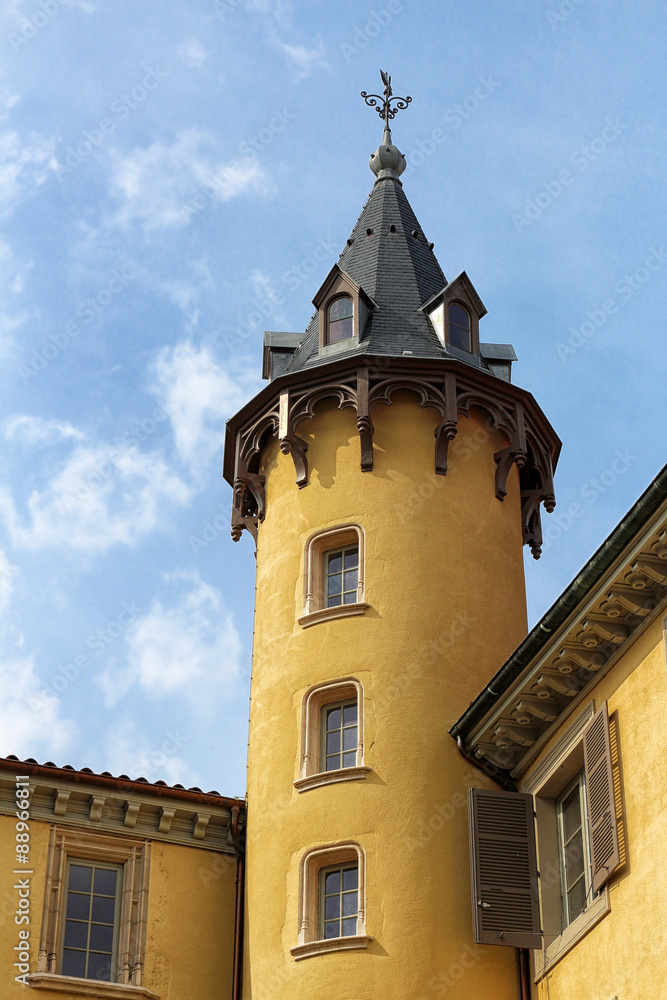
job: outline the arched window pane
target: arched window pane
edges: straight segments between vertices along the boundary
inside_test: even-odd
[[[354,332],[353,309],[353,303],[351,298],[347,296],[341,296],[333,301],[328,307],[327,338],[328,343],[334,343],[352,337]]]
[[[471,351],[471,326],[470,317],[467,311],[459,305],[454,303],[449,306],[449,341],[452,345],[469,352]]]

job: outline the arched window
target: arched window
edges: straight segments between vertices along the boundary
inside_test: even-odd
[[[360,525],[350,523],[322,530],[309,538],[305,548],[304,603],[303,614],[297,619],[304,628],[322,621],[338,617],[363,614],[366,609],[364,579],[364,532]]]
[[[334,343],[354,337],[354,318],[353,301],[350,296],[344,295],[336,298],[330,303],[327,309],[327,343]]]
[[[365,852],[359,843],[343,842],[315,848],[307,852],[301,860],[299,876],[299,915],[298,944],[289,950],[296,961],[309,958],[325,952],[365,948],[372,939],[366,934],[365,913]]]
[[[449,305],[448,315],[449,323],[449,341],[452,345],[468,352],[471,352],[471,321],[470,316],[467,310],[457,303],[453,303]]]
[[[300,769],[300,775],[293,786],[300,792],[327,784],[365,778],[370,769],[364,762],[364,710],[363,687],[358,680],[350,677],[318,684],[305,694],[302,709]]]

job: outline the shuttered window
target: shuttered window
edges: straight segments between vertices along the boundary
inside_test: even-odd
[[[609,730],[608,705],[605,701],[591,721],[583,736],[586,780],[588,797],[588,820],[593,873],[592,884],[594,894],[602,887],[620,864],[620,856],[613,782],[612,757]]]
[[[533,803],[532,795],[470,788],[469,798],[471,874],[474,941],[478,943],[537,949],[541,948],[541,935]]]

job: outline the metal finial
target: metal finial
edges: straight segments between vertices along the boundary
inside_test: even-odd
[[[362,91],[361,94],[368,106],[375,108],[378,114],[384,121],[385,125],[385,129],[389,129],[389,121],[394,118],[398,110],[406,109],[413,99],[410,97],[402,98],[393,96],[391,84],[391,77],[387,72],[380,70],[381,79],[384,85],[384,97],[376,94],[372,94]],[[396,103],[392,108],[392,102]]]

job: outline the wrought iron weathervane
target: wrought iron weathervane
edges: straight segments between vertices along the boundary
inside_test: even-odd
[[[384,71],[380,70],[381,79],[384,84],[384,97],[376,94],[372,94],[362,91],[361,94],[368,106],[375,108],[378,114],[384,121],[385,125],[385,129],[389,129],[389,121],[393,119],[398,111],[407,108],[412,99],[411,97],[402,98],[393,96],[391,84],[391,76]],[[394,106],[392,108],[392,102],[396,102]]]

